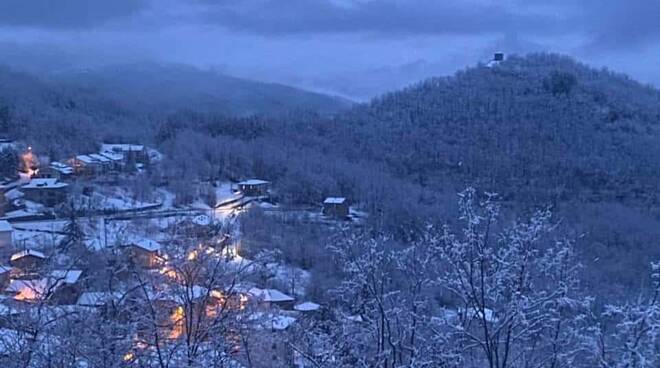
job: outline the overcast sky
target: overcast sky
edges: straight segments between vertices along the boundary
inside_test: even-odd
[[[260,80],[274,81],[341,94],[361,99],[427,76],[445,75],[488,58],[496,50],[521,54],[537,51],[550,51],[568,54],[596,66],[604,66],[627,73],[640,80],[660,86],[660,69],[656,65],[660,57],[660,1],[652,0],[281,0],[0,0],[0,51],[5,62],[54,70],[72,67],[94,67],[102,64],[147,61],[184,63]]]

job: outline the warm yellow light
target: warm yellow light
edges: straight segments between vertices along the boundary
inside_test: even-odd
[[[123,359],[125,362],[129,362],[134,360],[135,359],[135,355],[131,352],[127,352],[123,357]]]
[[[183,335],[184,327],[184,317],[185,315],[183,307],[179,306],[174,311],[170,316],[170,320],[172,323],[172,329],[169,334],[169,339],[176,339]]]
[[[163,276],[164,275],[174,281],[181,281],[182,278],[177,271],[168,266],[164,266],[166,267],[161,268],[160,272]]]
[[[39,298],[39,294],[35,289],[31,287],[26,286],[22,288],[21,289],[14,298],[15,300],[26,301],[33,301],[38,299]]]
[[[189,251],[187,258],[188,261],[193,261],[197,258],[198,254],[199,253],[195,250],[194,250],[190,252]]]

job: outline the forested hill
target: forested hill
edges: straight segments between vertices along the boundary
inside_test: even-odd
[[[388,94],[337,116],[329,133],[344,157],[355,157],[387,168],[392,176],[437,195],[452,194],[467,186],[498,193],[506,205],[518,212],[549,205],[567,233],[580,237],[579,246],[585,268],[585,284],[599,289],[599,294],[624,293],[638,284],[637,271],[660,257],[657,241],[660,236],[660,91],[619,74],[594,69],[563,56],[540,54],[512,58],[492,68],[481,65],[462,71],[451,77],[430,79],[400,91]],[[438,200],[435,211],[443,218],[452,212]],[[424,200],[407,212],[420,214]],[[407,194],[408,203],[416,201],[417,195]]]
[[[350,101],[336,97],[307,91],[275,83],[267,83],[238,78],[183,65],[148,63],[115,65],[82,71],[60,71],[51,75],[53,79],[65,85],[92,91],[97,91],[119,103],[124,107],[139,112],[158,110],[168,112],[180,110],[189,110],[202,112],[221,113],[229,115],[274,114],[295,110],[309,110],[324,113],[333,113],[349,107]]]
[[[348,156],[367,154],[374,159],[385,163],[399,175],[424,185],[438,183],[469,183],[511,195],[541,195],[544,200],[554,197],[584,195],[651,196],[655,202],[657,184],[660,179],[660,93],[656,90],[633,81],[625,76],[593,69],[561,56],[541,54],[522,58],[514,57],[493,68],[482,66],[468,69],[448,78],[434,78],[400,91],[385,95],[338,118],[352,134],[352,143],[344,146]]]
[[[511,58],[493,68],[479,65],[445,78],[434,78],[333,115],[293,112],[285,116],[233,117],[204,108],[203,99],[178,106],[180,111],[156,116],[134,112],[142,86],[151,93],[163,89],[162,103],[185,89],[170,92],[167,72],[160,79],[158,71],[135,74],[135,81],[115,80],[110,77],[82,76],[60,83],[46,82],[0,71],[0,120],[17,139],[33,142],[56,160],[76,152],[90,152],[102,141],[141,141],[156,145],[165,155],[162,171],[153,175],[169,178],[170,186],[186,191],[191,180],[261,178],[271,180],[276,198],[282,204],[317,206],[326,196],[344,196],[369,215],[367,224],[406,238],[429,222],[442,222],[455,217],[452,208],[458,192],[469,186],[498,194],[512,214],[549,205],[570,235],[581,235],[580,247],[591,284],[623,293],[639,281],[635,270],[645,269],[650,261],[660,258],[660,213],[658,190],[660,176],[660,92],[610,71],[596,70],[562,56],[543,54]],[[130,86],[125,97],[120,88],[112,94],[104,94],[115,85]],[[257,95],[240,97],[239,101],[271,101]],[[200,79],[190,85],[206,85]],[[145,81],[137,77],[152,75]]]
[[[282,85],[245,80],[184,66],[153,64],[130,64],[83,71],[79,70],[57,71],[47,75],[34,75],[0,65],[0,135],[8,134],[16,139],[28,141],[57,157],[64,154],[92,150],[103,140],[135,140],[151,142],[155,127],[169,115],[181,111],[191,111],[227,117],[253,115],[278,115],[293,111],[312,112],[325,115],[349,108],[352,102],[343,99],[302,90]]]

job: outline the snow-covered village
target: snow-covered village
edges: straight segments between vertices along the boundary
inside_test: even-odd
[[[1,0],[0,5],[0,368],[660,368],[660,70],[653,62],[660,54],[659,0],[554,1],[432,0]]]
[[[191,183],[191,191],[200,195],[189,205],[177,205],[174,194],[163,188],[157,188],[145,199],[140,199],[130,187],[120,185],[129,177],[140,179],[160,164],[163,155],[155,149],[139,144],[102,144],[98,152],[81,154],[61,161],[50,161],[36,147],[4,139],[0,151],[14,159],[15,175],[7,172],[0,185],[0,287],[2,291],[0,299],[0,349],[4,354],[21,353],[26,342],[33,341],[46,353],[64,343],[62,333],[95,342],[92,348],[105,350],[93,359],[110,360],[119,353],[123,362],[141,364],[173,355],[189,360],[200,350],[213,350],[218,338],[231,344],[231,355],[221,348],[213,352],[213,358],[240,365],[269,366],[274,362],[302,367],[306,366],[304,355],[318,351],[322,346],[295,347],[292,343],[323,307],[305,295],[310,276],[308,271],[281,261],[273,249],[245,256],[242,249],[241,214],[256,207],[275,216],[302,216],[322,227],[359,226],[362,213],[351,209],[344,197],[329,197],[315,208],[287,209],[274,202],[268,181],[260,179],[206,183],[207,191],[195,190],[201,183]],[[71,357],[71,364],[90,364],[85,355]],[[77,344],[67,339],[66,344]]]

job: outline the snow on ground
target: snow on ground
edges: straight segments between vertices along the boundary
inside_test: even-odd
[[[30,231],[14,231],[13,237],[14,247],[20,249],[20,248],[33,249],[48,249],[57,246],[64,238],[64,236],[59,234]]]
[[[85,243],[89,249],[100,250],[107,247],[111,247],[122,244],[126,244],[127,240],[139,237],[144,239],[144,229],[131,221],[112,221],[99,217],[88,221],[84,223],[84,229],[86,236]]]
[[[272,313],[258,312],[252,313],[248,319],[256,324],[255,328],[259,329],[263,329],[277,331],[285,330],[286,329],[296,322],[296,318],[289,314],[282,311],[278,313]]]
[[[28,230],[48,232],[61,232],[68,222],[64,220],[46,220],[44,221],[20,222],[13,225],[16,229],[17,228]]]
[[[154,201],[144,202],[136,200],[132,197],[131,193],[123,189],[116,187],[105,187],[101,188],[97,187],[91,195],[82,197],[78,206],[84,208],[92,208],[98,210],[115,210],[120,211],[145,209],[150,207],[159,206],[162,202]]]
[[[1,217],[0,219],[13,219],[25,217],[29,216],[33,216],[36,214],[23,210],[16,210],[5,213],[5,216]]]
[[[287,291],[292,292],[298,298],[303,298],[305,295],[305,291],[310,282],[311,278],[310,272],[297,267],[295,267],[278,263],[267,263],[266,268],[271,275],[273,280],[279,284],[285,285],[290,288],[295,285],[294,291],[288,290]]]
[[[7,212],[4,217],[12,218],[28,216],[39,215],[43,213],[46,207],[41,204],[34,202],[22,199],[18,199],[17,202],[23,208],[19,210]]]
[[[213,209],[207,204],[205,203],[200,199],[195,200],[190,206],[190,208],[195,209],[209,211]]]
[[[174,203],[175,198],[175,194],[167,190],[161,188],[157,190],[157,192],[160,198],[161,205],[161,209],[167,210],[175,208]]]
[[[279,208],[279,206],[271,203],[269,202],[260,202],[259,201],[258,206],[264,209],[270,209]]]
[[[217,205],[215,206],[219,206],[224,203],[228,202],[242,198],[242,194],[236,193],[232,190],[232,183],[228,182],[222,182],[217,184],[216,191],[216,199]]]

